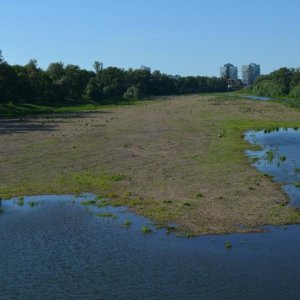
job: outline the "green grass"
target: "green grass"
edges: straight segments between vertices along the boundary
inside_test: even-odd
[[[139,101],[130,100],[132,101],[126,100],[114,100],[106,102],[108,103],[104,104],[99,104],[90,102],[86,104],[80,103],[82,104],[71,103],[67,106],[64,102],[60,105],[52,106],[33,104],[16,104],[12,103],[4,104],[0,104],[0,117],[8,117],[27,116],[44,114],[63,113],[73,113],[78,112],[99,110],[111,108],[116,106],[125,105],[130,105],[137,104]]]

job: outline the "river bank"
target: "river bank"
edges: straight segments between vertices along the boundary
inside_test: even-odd
[[[133,106],[110,107],[87,113],[64,114],[0,120],[1,133],[0,188],[0,197],[7,198],[14,196],[46,194],[75,194],[83,192],[90,192],[106,196],[113,205],[125,205],[139,214],[150,218],[161,225],[170,222],[176,222],[182,231],[192,234],[204,234],[252,231],[254,227],[270,224],[276,225],[300,222],[300,217],[294,209],[286,205],[289,200],[280,186],[251,166],[251,160],[245,156],[245,150],[253,148],[241,137],[245,131],[252,129],[300,126],[300,111],[275,103],[206,95],[192,95],[188,96],[164,97],[142,102]]]

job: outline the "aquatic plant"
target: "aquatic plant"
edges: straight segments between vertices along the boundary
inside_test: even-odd
[[[151,229],[147,226],[144,225],[144,227],[143,225],[141,229],[144,234],[147,234],[152,232],[152,229]]]
[[[202,193],[197,193],[196,196],[196,198],[200,198],[204,197]]]
[[[36,204],[37,203],[33,201],[29,201],[28,204],[30,207],[34,207]]]
[[[103,213],[97,213],[96,215],[100,217],[111,217],[116,218],[116,216],[112,213],[107,212]]]
[[[187,206],[191,206],[191,203],[189,202],[184,202],[183,205]]]
[[[20,197],[18,200],[17,204],[19,205],[17,206],[23,206],[24,204],[24,197]]]
[[[82,200],[81,205],[87,206],[89,205],[93,205],[97,204],[97,201],[96,200],[85,200],[87,201],[83,201]]]
[[[0,214],[3,214],[4,212],[4,208],[2,207],[0,207]]]
[[[273,162],[275,156],[274,151],[275,150],[270,150],[266,152],[266,157],[268,162],[271,163]]]
[[[232,245],[230,241],[228,241],[230,240],[226,241],[224,245],[226,247],[224,248],[231,249],[232,247]]]
[[[286,160],[286,156],[282,155],[279,157],[280,162],[281,161],[285,161]]]
[[[124,226],[128,227],[132,225],[132,222],[130,220],[126,219],[123,224],[124,224]]]
[[[176,231],[176,227],[172,226],[167,226],[167,233],[174,232]]]

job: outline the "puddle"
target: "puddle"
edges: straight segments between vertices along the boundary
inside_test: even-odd
[[[93,201],[97,198],[89,193],[78,197],[68,195],[24,197],[22,205],[18,198],[2,201],[3,212],[0,216],[0,252],[1,258],[0,279],[0,299],[178,299],[296,299],[300,292],[299,277],[300,226],[296,225],[275,228],[271,227],[268,233],[239,234],[204,236],[190,239],[176,237],[175,233],[167,234],[166,229],[158,229],[146,219],[129,212],[123,207],[99,207],[81,205],[83,201]],[[143,234],[141,227],[146,226],[154,231],[148,234]],[[131,222],[126,226],[126,220]]]
[[[273,131],[268,130],[256,131],[250,131],[245,134],[245,139],[249,142],[256,145],[260,145],[262,149],[258,151],[249,150],[245,152],[250,157],[255,159],[256,161],[253,165],[260,171],[272,177],[274,181],[283,183],[284,184],[283,188],[290,198],[291,199],[290,203],[293,207],[300,208],[300,136],[300,132],[297,128],[293,129],[279,128]]]

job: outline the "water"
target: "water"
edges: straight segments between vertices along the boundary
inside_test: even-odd
[[[272,176],[274,181],[280,182],[284,184],[283,188],[289,196],[291,200],[290,205],[300,208],[300,130],[292,128],[288,129],[281,128],[271,132],[265,131],[249,131],[244,138],[251,143],[262,146],[262,149],[258,151],[247,151],[247,154],[251,157],[257,158],[257,160],[253,165],[262,172]]]
[[[264,96],[258,96],[252,95],[246,96],[244,95],[239,97],[250,99],[264,101],[274,100],[276,99]]]
[[[147,219],[134,215],[122,207],[95,208],[81,205],[82,200],[94,199],[94,195],[83,195],[82,197],[64,196],[47,196],[25,197],[24,204],[16,199],[2,201],[3,214],[0,215],[0,252],[1,258],[0,279],[0,299],[273,299],[299,299],[300,289],[300,227],[295,225],[286,227],[270,228],[270,233],[241,234],[206,236],[190,239],[177,237],[173,234],[167,234],[165,230],[157,230]],[[155,231],[150,234],[142,234],[141,227],[146,224]],[[100,212],[113,213],[117,218],[102,217],[96,216]],[[129,227],[123,227],[126,218],[134,223]],[[226,249],[224,245],[227,240],[232,244],[232,249]],[[30,200],[35,204],[30,206]]]

